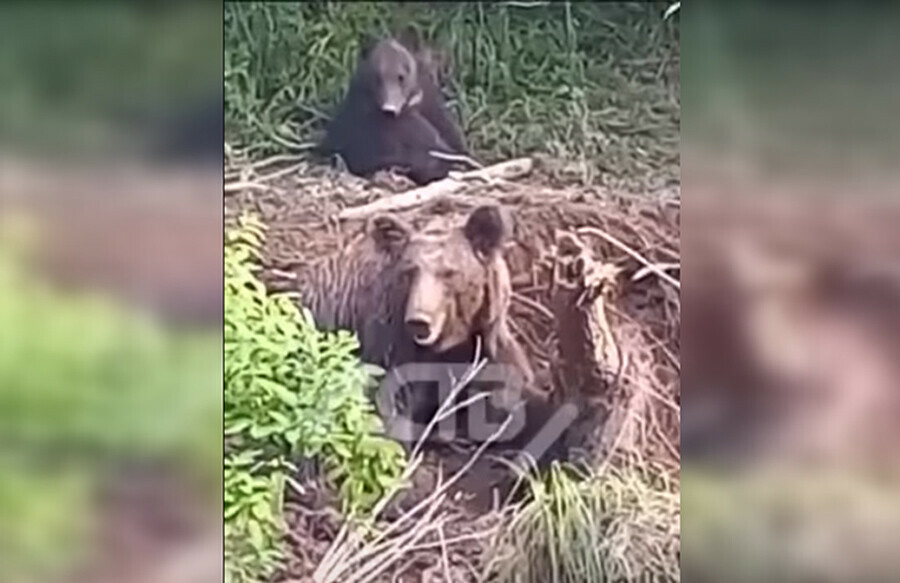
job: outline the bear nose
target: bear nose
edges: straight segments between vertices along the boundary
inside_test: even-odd
[[[400,108],[397,104],[393,103],[387,103],[382,106],[382,111],[387,114],[394,117],[398,116],[400,112]]]
[[[407,320],[406,325],[408,330],[416,342],[424,342],[428,340],[431,334],[431,327],[430,322],[420,317],[415,317]]]

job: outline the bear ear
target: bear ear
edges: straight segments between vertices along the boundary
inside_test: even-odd
[[[476,251],[485,255],[489,255],[499,250],[507,234],[507,226],[499,207],[494,205],[486,205],[476,208],[468,219],[464,227],[464,234],[472,246]]]
[[[359,60],[365,60],[369,55],[377,43],[379,39],[371,34],[365,34],[361,39],[359,45]]]
[[[395,39],[414,54],[418,54],[423,49],[423,44],[421,36],[418,30],[412,25],[408,25],[401,30]]]
[[[381,251],[392,251],[403,247],[409,240],[411,233],[410,227],[402,220],[392,215],[384,214],[380,214],[371,218],[367,227],[367,231],[375,242],[377,248]]]

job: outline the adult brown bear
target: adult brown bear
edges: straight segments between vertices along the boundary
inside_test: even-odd
[[[343,102],[329,126],[324,140],[319,148],[321,153],[340,156],[351,173],[366,177],[377,171],[394,168],[405,172],[412,180],[421,185],[447,176],[450,167],[447,161],[431,155],[432,151],[465,156],[467,150],[461,132],[450,115],[438,85],[431,52],[423,45],[417,32],[410,27],[396,37],[364,41],[360,52],[358,65]]]
[[[416,231],[395,215],[380,215],[369,221],[365,234],[334,257],[326,258],[298,276],[299,302],[311,311],[318,326],[327,330],[348,329],[356,333],[360,341],[362,359],[394,372],[410,365],[425,365],[425,377],[420,376],[406,386],[413,398],[403,416],[413,421],[415,433],[400,440],[415,441],[433,416],[446,392],[436,391],[436,385],[449,386],[442,374],[458,377],[479,353],[495,366],[488,379],[482,377],[481,382],[502,383],[512,389],[514,400],[499,405],[499,410],[522,404],[521,413],[501,439],[510,447],[522,450],[551,419],[557,410],[531,391],[534,376],[523,350],[508,328],[508,311],[511,298],[510,276],[501,250],[508,228],[497,206],[484,206],[475,209],[461,225],[440,224]],[[499,427],[498,406],[493,400],[482,413],[495,419],[486,419],[483,426]],[[468,426],[462,428],[462,435],[475,439],[488,437],[483,430],[473,437],[471,416]],[[543,444],[540,451],[528,452],[538,459],[549,451]]]

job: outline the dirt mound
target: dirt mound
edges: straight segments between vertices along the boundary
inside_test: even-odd
[[[595,464],[602,458],[655,466],[677,481],[679,461],[680,401],[679,364],[680,303],[679,298],[679,193],[666,191],[638,198],[624,197],[600,188],[556,183],[548,174],[538,171],[523,179],[474,181],[455,192],[396,212],[416,228],[434,221],[462,221],[475,206],[496,201],[509,212],[514,232],[505,253],[514,282],[513,331],[523,343],[543,388],[559,401],[578,394],[591,412],[572,429],[568,444]],[[244,211],[255,213],[268,226],[261,277],[272,290],[291,290],[291,272],[341,248],[362,232],[363,219],[338,220],[338,213],[412,189],[404,179],[385,174],[368,181],[301,163],[276,169],[262,162],[226,174],[226,224]],[[497,523],[501,491],[509,482],[508,469],[482,458],[447,492],[448,500],[440,512],[445,538],[461,540],[442,549],[439,541],[422,538],[423,551],[389,573],[414,580],[431,570],[439,580],[446,576],[443,565],[451,569],[451,580],[476,580],[472,567],[485,550],[486,540],[468,541],[465,532],[451,533],[451,529],[474,529],[491,515]],[[293,577],[308,577],[333,543],[341,520],[324,506],[294,501],[289,507],[292,547],[297,547],[288,570]],[[384,518],[388,521],[435,493],[437,475],[449,476],[471,458],[472,449],[443,448],[431,451],[413,477],[412,486]]]
[[[561,288],[559,236],[567,237],[582,247],[583,260],[610,274],[601,294],[608,299],[603,310],[619,353],[615,365],[608,355],[597,359],[596,366],[610,368],[602,375],[608,382],[579,389],[588,392],[601,412],[596,424],[601,425],[617,411],[626,410],[629,421],[606,427],[606,434],[593,436],[594,445],[616,443],[615,449],[663,461],[674,471],[678,466],[679,399],[678,365],[680,318],[678,273],[680,252],[679,231],[680,207],[676,193],[666,192],[639,198],[620,197],[599,188],[555,185],[539,172],[527,178],[513,181],[473,182],[451,195],[396,212],[416,228],[435,220],[460,221],[477,205],[495,201],[511,212],[514,233],[506,252],[515,289],[512,320],[514,332],[524,344],[544,389],[552,393],[571,392],[579,380],[560,378],[571,365],[562,348],[572,349],[576,321],[561,322],[560,301],[567,292]],[[335,217],[343,209],[389,196],[407,186],[387,175],[370,182],[335,174],[328,170],[303,168],[299,172],[253,181],[245,173],[244,188],[227,199],[227,218],[246,210],[257,213],[268,226],[262,278],[271,289],[290,290],[291,272],[322,256],[336,251],[361,232],[362,219],[340,221]],[[599,282],[568,282],[584,286],[585,298],[569,297],[582,310],[588,310],[587,296],[597,296]],[[596,352],[597,347],[583,346],[582,353]],[[585,337],[585,342],[604,341]],[[594,426],[589,433],[605,429]]]
[[[494,200],[510,211],[515,232],[506,253],[514,281],[513,328],[524,345],[546,391],[569,394],[582,380],[572,379],[564,352],[595,353],[590,333],[579,345],[580,332],[575,321],[562,321],[560,299],[568,292],[560,289],[558,235],[563,231],[580,242],[596,267],[607,266],[614,279],[602,292],[610,296],[605,311],[614,344],[619,347],[618,366],[601,356],[594,364],[608,369],[592,387],[585,387],[599,414],[580,429],[579,445],[627,452],[661,461],[675,474],[678,464],[679,422],[678,362],[680,321],[677,274],[680,251],[678,233],[679,205],[671,192],[641,199],[617,197],[601,189],[554,185],[539,173],[527,179],[493,184],[475,183],[452,195],[397,213],[416,227],[437,220],[460,221],[477,205]],[[290,290],[291,272],[328,253],[336,251],[361,232],[362,220],[340,221],[334,217],[343,209],[387,197],[407,186],[385,176],[370,182],[305,168],[296,176],[280,177],[265,188],[248,189],[228,199],[228,217],[247,209],[258,214],[269,225],[262,277],[272,289]],[[480,491],[475,498],[490,498]]]

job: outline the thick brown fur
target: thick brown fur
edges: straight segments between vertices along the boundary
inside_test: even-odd
[[[408,28],[396,37],[363,42],[356,70],[344,100],[329,126],[319,151],[328,155],[339,155],[351,173],[366,177],[377,171],[394,168],[403,171],[418,184],[424,184],[447,176],[450,166],[448,162],[432,156],[430,151],[464,155],[467,149],[459,129],[449,113],[438,85],[439,74],[434,54],[424,46],[414,29]]]
[[[474,360],[480,338],[482,356],[490,362],[510,365],[525,383],[526,426],[520,436],[506,444],[515,448],[524,446],[556,409],[531,391],[534,375],[522,348],[510,332],[507,319],[511,294],[510,277],[501,251],[507,228],[497,207],[487,206],[474,210],[463,226],[433,225],[416,232],[396,216],[381,215],[370,220],[364,234],[336,256],[327,259],[302,274],[298,289],[301,304],[309,308],[322,329],[349,329],[359,336],[362,360],[389,369],[410,363],[429,363],[441,366],[468,364]],[[440,397],[431,383],[412,385],[408,414],[419,424],[427,423],[438,409]],[[559,457],[559,448],[547,454]]]
[[[507,321],[511,290],[508,270],[501,251],[504,229],[498,210],[493,207],[481,207],[473,212],[463,227],[438,227],[415,232],[403,221],[393,215],[379,215],[368,222],[364,236],[356,240],[338,255],[324,259],[301,275],[297,290],[301,304],[310,309],[318,325],[325,329],[350,329],[359,336],[363,360],[387,368],[411,362],[425,362],[428,357],[440,360],[451,353],[455,362],[470,362],[474,354],[475,339],[480,336],[486,358],[518,367],[527,383],[532,381],[533,374],[522,349],[509,330]],[[436,330],[434,340],[426,345],[416,341],[406,321],[410,318],[429,319]]]

